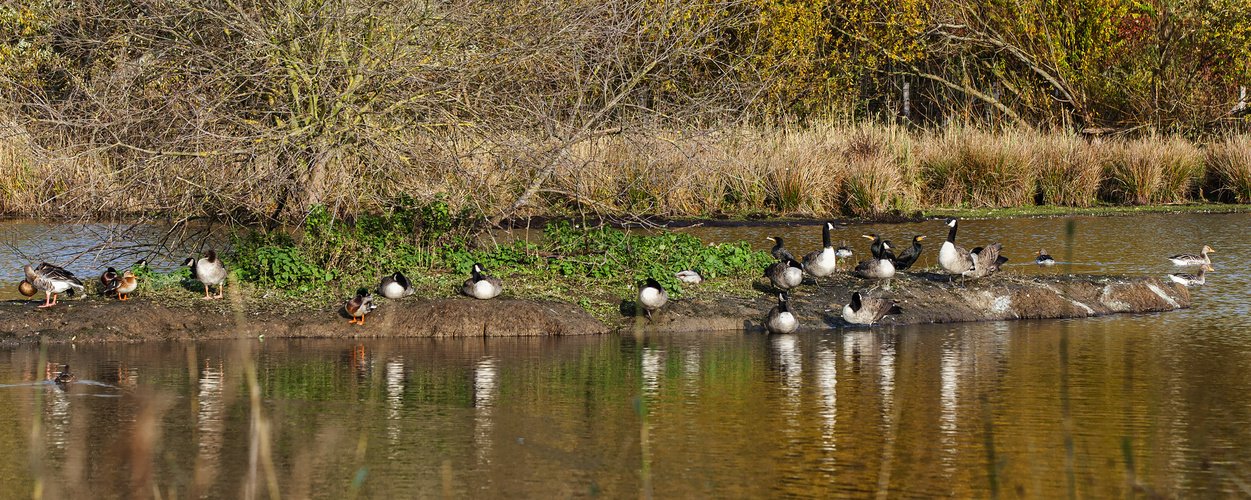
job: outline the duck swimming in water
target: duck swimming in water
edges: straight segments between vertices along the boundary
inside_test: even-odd
[[[1198,274],[1180,273],[1174,273],[1169,275],[1170,280],[1187,287],[1194,286],[1200,286],[1206,284],[1206,279],[1205,272],[1215,270],[1209,266],[1205,265],[1199,268]]]
[[[1201,250],[1200,255],[1190,254],[1180,254],[1169,257],[1174,265],[1183,266],[1210,265],[1209,253],[1216,252],[1210,246],[1204,245]]]
[[[1035,262],[1040,266],[1052,266],[1056,263],[1053,257],[1047,253],[1046,249],[1041,249],[1036,252],[1037,257]]]

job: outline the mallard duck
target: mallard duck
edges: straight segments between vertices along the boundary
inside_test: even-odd
[[[24,266],[25,279],[37,289],[46,293],[45,304],[38,306],[42,308],[54,306],[58,294],[72,290],[81,291],[85,288],[81,281],[68,271],[60,267],[44,262],[33,268],[29,265]]]
[[[666,290],[658,281],[653,278],[649,277],[643,286],[639,288],[637,300],[638,305],[641,306],[650,322],[652,319],[651,312],[662,307],[667,303],[668,295]]]
[[[373,298],[366,288],[360,287],[353,298],[348,300],[344,305],[345,311],[351,316],[350,323],[363,325],[365,315],[378,307],[373,302]]]
[[[59,385],[65,385],[77,381],[77,379],[70,371],[70,367],[67,363],[61,372],[54,378],[54,382]]]
[[[1201,250],[1200,255],[1188,254],[1180,254],[1169,257],[1173,264],[1181,266],[1210,265],[1210,260],[1208,254],[1215,251],[1210,246],[1204,245]]]
[[[28,299],[34,295],[37,291],[33,284],[28,281],[24,279],[19,283],[18,289],[20,293]]]
[[[802,283],[803,277],[802,265],[793,259],[774,263],[767,267],[764,272],[764,276],[769,278],[774,287],[784,291],[797,287]]]
[[[123,275],[112,280],[103,291],[103,295],[116,294],[120,301],[130,299],[126,296],[137,288],[137,281],[132,271],[126,270]]]
[[[798,327],[798,321],[789,304],[789,299],[786,293],[778,293],[778,305],[772,308],[769,312],[764,325],[769,333],[793,333]]]
[[[204,285],[206,294],[204,299],[218,299],[223,298],[223,292],[224,282],[227,276],[227,272],[223,264],[218,258],[215,250],[209,249],[206,253],[204,258],[195,261],[193,258],[188,258],[184,261],[183,266],[191,267],[193,276]],[[209,288],[212,285],[219,285],[219,293],[215,296],[210,295]]]
[[[1038,255],[1035,262],[1040,266],[1053,266],[1055,263],[1055,261],[1051,255],[1049,255],[1045,249],[1041,249],[1035,253]]]
[[[927,237],[923,235],[916,235],[912,240],[912,245],[899,254],[898,258],[896,258],[894,264],[897,271],[909,269],[920,257],[922,250],[922,246],[919,242]]]
[[[830,231],[835,228],[834,222],[826,222],[822,228],[822,233],[823,249],[811,252],[805,255],[802,262],[803,270],[815,278],[827,277],[833,275],[835,271],[837,263],[837,259],[836,252],[831,242],[830,235]]]
[[[688,269],[686,270],[678,271],[675,275],[678,281],[689,284],[701,284],[705,279],[698,269]]]
[[[893,314],[901,314],[902,310],[894,299],[867,297],[857,291],[852,294],[851,301],[843,307],[842,313],[844,320],[852,324],[872,325],[886,315]]]
[[[1007,262],[1009,259],[999,254],[1003,245],[999,243],[993,243],[985,248],[981,247],[974,248],[970,253],[975,262],[974,268],[966,273],[969,277],[982,277],[991,275],[998,271],[1001,265]]]
[[[860,262],[854,270],[854,274],[863,278],[872,279],[889,279],[895,275],[896,270],[890,258],[876,258]],[[884,255],[893,255],[889,241],[881,241],[881,253]]]
[[[464,282],[462,292],[466,295],[479,299],[490,299],[499,295],[502,290],[502,284],[501,280],[495,277],[487,275],[484,267],[480,263],[475,263],[471,271],[472,276]]]
[[[1204,285],[1206,282],[1205,272],[1210,271],[1214,271],[1214,269],[1206,265],[1199,268],[1198,274],[1180,273],[1174,273],[1169,275],[1169,277],[1172,281],[1188,287],[1193,286]]]
[[[766,238],[766,240],[773,241],[776,245],[771,248],[770,252],[778,261],[795,260],[793,254],[783,246],[783,237],[771,236]]]
[[[379,294],[389,299],[398,299],[412,295],[414,292],[411,282],[401,272],[397,272],[392,275],[383,277],[380,282],[378,289]]]
[[[973,268],[975,264],[974,260],[970,252],[960,247],[955,245],[955,241],[957,232],[957,219],[951,219],[946,224],[950,227],[947,239],[942,245],[939,250],[938,259],[940,266],[948,273],[954,275],[958,274],[962,276]]]
[[[110,285],[117,279],[118,275],[114,267],[108,267],[99,277],[100,286],[98,289],[101,295],[108,295]]]

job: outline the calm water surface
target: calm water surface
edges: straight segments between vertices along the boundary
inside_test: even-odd
[[[1176,497],[1251,496],[1251,335],[1246,312],[1249,215],[1236,214],[1079,218],[1067,243],[1065,218],[964,222],[958,241],[967,247],[1001,240],[1014,263],[1028,261],[1040,245],[1078,272],[1162,275],[1174,271],[1165,256],[1211,244],[1216,268],[1188,311],[1075,320],[1031,321],[822,330],[782,336],[732,333],[619,335],[538,339],[404,340],[303,340],[0,347],[0,479],[0,498],[171,497],[226,498],[281,496],[290,498],[491,497],[951,497],[1100,498],[1155,494]],[[917,233],[931,235],[922,265],[934,265],[934,251],[947,232],[940,222],[855,228],[842,231],[858,253],[868,252],[860,232],[884,232],[898,243]],[[820,230],[811,227],[696,229],[704,239],[756,239],[779,233],[798,251],[817,247]],[[48,381],[57,363],[69,363],[80,380],[65,391]],[[1056,272],[1018,264],[1007,269],[1023,273]]]

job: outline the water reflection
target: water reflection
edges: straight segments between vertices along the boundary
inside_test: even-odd
[[[206,358],[201,369],[196,396],[198,407],[196,430],[197,430],[198,452],[194,464],[196,490],[204,491],[216,482],[220,465],[220,456],[224,443],[226,403],[224,399],[223,390],[224,377],[223,360]]]

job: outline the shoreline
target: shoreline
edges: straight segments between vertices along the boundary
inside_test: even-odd
[[[617,314],[604,322],[577,304],[564,301],[504,298],[483,301],[467,298],[437,298],[382,301],[363,326],[349,324],[342,308],[325,308],[291,312],[258,311],[252,297],[230,296],[220,301],[170,303],[144,298],[123,302],[92,297],[65,301],[52,308],[38,309],[38,301],[11,301],[0,303],[0,343],[87,342],[277,338],[421,337],[426,338],[589,335],[637,329],[657,333],[685,333],[707,331],[763,332],[761,321],[776,302],[765,279],[752,281],[753,297],[711,292],[673,301],[654,313],[650,322],[635,313],[633,301],[622,300]],[[947,275],[919,272],[902,274],[885,287],[869,287],[865,294],[898,299],[904,313],[883,318],[877,325],[889,325],[1086,317],[1123,313],[1161,312],[1189,308],[1191,299],[1187,288],[1148,277],[1073,275],[1024,276],[1001,275],[971,281],[963,288],[947,283]],[[841,274],[820,288],[792,291],[792,304],[804,330],[864,327],[843,322],[840,309],[852,290],[865,290],[870,282]]]

